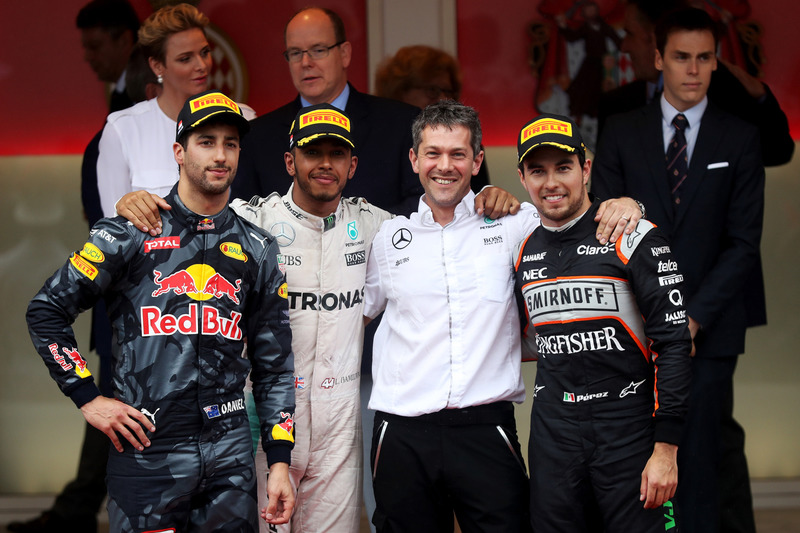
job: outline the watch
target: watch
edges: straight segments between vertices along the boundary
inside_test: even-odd
[[[642,218],[645,219],[646,219],[646,209],[643,203],[637,200],[634,200],[637,204],[641,212]]]

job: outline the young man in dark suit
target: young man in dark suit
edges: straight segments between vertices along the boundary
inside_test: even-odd
[[[757,265],[764,206],[764,174],[757,128],[717,108],[706,96],[713,71],[717,68],[715,25],[709,16],[702,10],[686,9],[665,16],[656,27],[655,67],[663,73],[663,95],[644,108],[610,118],[599,144],[593,176],[593,192],[603,199],[626,194],[645,203],[649,219],[658,225],[671,241],[671,249],[684,278],[685,303],[696,353],[692,365],[693,375],[689,418],[678,456],[680,487],[677,498],[683,509],[682,531],[689,532],[719,532],[720,515],[717,480],[722,446],[720,435],[723,427],[738,427],[732,417],[733,375],[739,353],[743,352],[748,319],[745,292],[749,277]],[[658,264],[662,283],[673,283],[672,263]],[[747,472],[743,446],[733,451]]]

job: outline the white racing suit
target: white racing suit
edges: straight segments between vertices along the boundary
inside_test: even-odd
[[[294,424],[296,437],[289,477],[298,494],[291,524],[276,526],[261,521],[261,532],[278,531],[359,532],[362,503],[362,438],[359,388],[363,332],[363,300],[367,259],[372,241],[380,226],[391,215],[359,198],[342,199],[335,213],[323,219],[306,213],[292,201],[293,185],[284,197],[275,193],[266,198],[254,198],[249,204],[237,199],[231,205],[239,215],[265,229],[276,238],[281,250],[280,267],[285,269],[288,287],[289,312],[295,360],[296,406]],[[258,450],[257,459],[259,508],[266,506],[266,464],[263,452]]]

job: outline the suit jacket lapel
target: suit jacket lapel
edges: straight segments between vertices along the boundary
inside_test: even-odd
[[[369,111],[362,94],[357,91],[351,84],[350,87],[350,94],[348,98],[345,111],[353,123],[352,131],[355,147],[364,146],[367,138],[370,134],[369,130],[370,122],[366,118]]]
[[[662,117],[659,100],[656,99],[644,108],[643,122],[641,131],[643,131],[642,142],[644,146],[644,160],[653,163],[648,165],[650,171],[649,176],[666,213],[672,219],[673,215],[672,200],[666,169],[666,161],[663,140]]]
[[[688,175],[686,181],[682,186],[681,203],[676,211],[675,226],[678,226],[689,209],[701,185],[709,163],[717,152],[717,147],[722,138],[720,117],[710,102],[702,118],[698,135],[689,164]]]

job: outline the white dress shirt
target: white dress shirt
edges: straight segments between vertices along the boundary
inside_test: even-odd
[[[689,124],[684,133],[687,141],[687,157],[690,165],[693,152],[698,136],[702,117],[708,105],[708,100],[705,96],[701,102],[683,112]],[[668,146],[675,134],[675,128],[672,123],[675,116],[677,116],[680,112],[670,104],[662,93],[660,101],[662,114],[662,129],[665,155]]]
[[[384,223],[375,238],[368,263],[364,314],[372,319],[386,309],[375,336],[372,372],[374,383],[368,408],[402,416],[417,416],[449,408],[461,408],[501,401],[524,402],[525,392],[521,375],[520,324],[514,293],[512,254],[516,244],[532,232],[539,222],[535,208],[526,202],[519,214],[494,221],[474,212],[474,193],[469,192],[456,208],[454,220],[443,227],[434,220],[431,210],[423,200],[410,218],[398,217]]]

